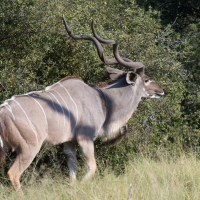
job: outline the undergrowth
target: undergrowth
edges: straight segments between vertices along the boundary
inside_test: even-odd
[[[112,170],[108,167],[101,173],[97,172],[94,178],[86,182],[77,181],[74,185],[71,185],[67,176],[60,170],[48,169],[44,169],[43,176],[39,176],[37,172],[30,174],[30,170],[24,175],[22,181],[24,196],[19,195],[18,193],[14,192],[10,184],[0,184],[0,199],[10,200],[23,199],[49,199],[57,199],[61,200],[67,199],[72,200],[79,199],[84,200],[88,199],[97,200],[104,200],[111,199],[116,200],[129,199],[139,200],[143,199],[148,200],[153,200],[157,199],[162,200],[174,200],[191,199],[195,200],[200,198],[200,160],[194,155],[187,155],[183,154],[178,157],[174,157],[168,154],[169,153],[159,153],[156,160],[149,157],[141,155],[134,158],[134,160],[128,162],[125,168],[125,172],[120,175],[115,175]]]

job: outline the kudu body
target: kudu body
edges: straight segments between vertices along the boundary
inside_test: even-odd
[[[117,43],[112,40],[105,40],[99,37],[92,26],[94,36],[81,36],[73,35],[64,19],[65,28],[70,36],[75,39],[82,39],[91,40],[96,45],[100,59],[107,64],[114,64],[119,63],[130,68],[130,72],[126,72],[108,67],[107,70],[110,74],[111,79],[115,80],[113,83],[105,87],[99,88],[91,87],[86,84],[80,79],[67,77],[48,87],[43,91],[36,91],[21,95],[14,96],[10,99],[5,101],[0,107],[0,154],[2,161],[6,147],[11,147],[17,154],[16,159],[8,172],[10,180],[15,190],[19,190],[21,186],[20,183],[20,178],[22,174],[31,163],[45,141],[54,145],[64,143],[64,151],[67,156],[67,162],[70,173],[70,177],[73,182],[76,178],[77,169],[76,150],[76,145],[79,145],[85,158],[89,169],[84,179],[90,178],[95,172],[96,164],[94,154],[94,142],[96,138],[113,138],[117,136],[117,133],[123,125],[127,122],[138,105],[142,97],[149,98],[158,98],[164,94],[162,87],[155,82],[149,79],[144,73],[144,67],[142,63],[132,61],[126,58],[122,58],[119,56]],[[104,55],[102,48],[100,43],[112,44],[115,58],[106,59]]]

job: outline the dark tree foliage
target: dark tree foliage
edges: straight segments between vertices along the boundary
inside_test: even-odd
[[[166,1],[160,0],[136,0],[137,4],[140,6],[144,7],[145,10],[149,10],[149,7],[152,7],[154,9],[159,10],[161,14],[160,16],[163,24],[165,25],[176,22],[175,27],[177,31],[182,31],[189,25],[195,23],[199,23],[200,19],[200,1],[192,0],[164,0]]]

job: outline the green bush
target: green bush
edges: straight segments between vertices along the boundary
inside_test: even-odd
[[[135,61],[142,61],[146,67],[146,74],[161,84],[166,91],[166,95],[158,100],[147,99],[142,101],[129,122],[129,139],[112,148],[102,151],[102,143],[96,142],[96,152],[100,169],[109,164],[116,170],[120,172],[127,160],[132,159],[137,152],[152,153],[159,148],[163,148],[173,153],[183,150],[198,150],[199,140],[199,85],[198,81],[199,63],[188,70],[189,65],[185,65],[185,61],[189,61],[193,58],[198,59],[199,47],[195,44],[200,41],[195,37],[189,39],[188,34],[191,34],[191,27],[182,34],[175,32],[170,24],[164,28],[160,19],[160,12],[149,7],[148,11],[140,7],[133,1],[120,0],[90,1],[77,0],[71,1],[46,1],[32,0],[19,1],[2,1],[0,9],[0,28],[1,32],[0,39],[0,98],[1,102],[15,94],[19,94],[34,90],[40,90],[66,76],[78,75],[89,84],[95,84],[109,79],[103,65],[98,57],[95,47],[90,41],[74,41],[66,34],[62,20],[63,13],[73,33],[78,34],[91,34],[90,24],[93,18],[98,35],[106,39],[114,39],[118,41],[121,55],[128,57]],[[104,46],[105,52],[108,57],[113,57],[111,47]],[[55,150],[55,158],[59,158],[60,151]],[[188,71],[195,72],[193,76],[188,76]],[[45,162],[52,156],[48,156],[40,162]],[[192,52],[192,56],[187,55]]]

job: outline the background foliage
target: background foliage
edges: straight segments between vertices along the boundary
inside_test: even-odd
[[[140,1],[128,0],[106,0],[102,1],[66,0],[48,0],[44,1],[34,0],[18,0],[12,1],[2,0],[0,10],[0,103],[15,94],[19,94],[34,90],[40,90],[68,75],[78,75],[89,84],[95,84],[110,79],[98,57],[93,43],[85,41],[73,41],[66,33],[62,21],[62,15],[64,14],[71,29],[76,34],[91,34],[90,23],[94,19],[96,29],[101,37],[119,41],[121,55],[128,57],[133,60],[143,62],[146,66],[146,74],[160,83],[165,89],[166,95],[158,100],[147,99],[142,101],[129,123],[129,139],[110,149],[105,149],[100,142],[95,143],[99,169],[109,165],[118,172],[122,169],[127,160],[133,159],[135,154],[139,152],[151,154],[158,149],[165,149],[173,154],[184,150],[199,153],[199,142],[200,132],[199,128],[200,112],[200,85],[199,81],[200,63],[200,38],[199,34],[200,22],[199,10],[200,6],[197,0],[194,5],[192,0],[167,2],[163,3],[159,0]],[[41,160],[41,163],[51,164],[60,157],[63,151],[59,148],[49,148]],[[106,56],[112,56],[112,52],[109,47],[105,47]],[[38,163],[39,155],[34,162]]]

